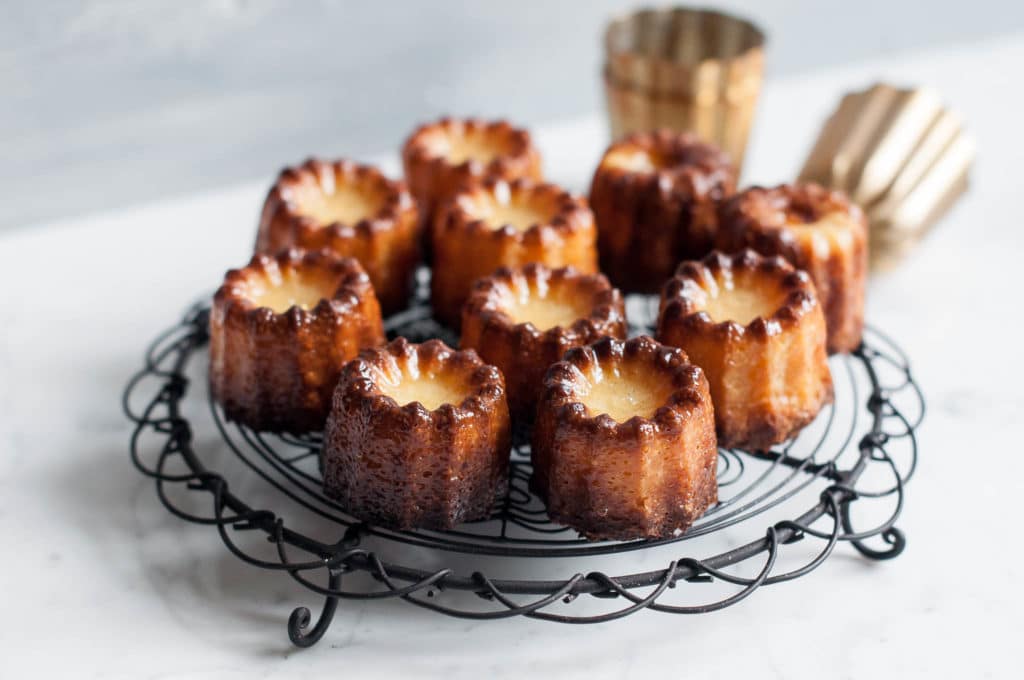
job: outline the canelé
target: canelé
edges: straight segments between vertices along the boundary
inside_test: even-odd
[[[436,317],[448,325],[457,328],[461,320],[461,311],[475,280],[488,275],[503,266],[518,266],[536,262],[553,267],[571,266],[584,273],[597,271],[597,239],[593,216],[584,199],[555,185],[524,180],[487,180],[457,193],[439,215],[433,231],[434,262],[431,283],[431,301]]]
[[[455,351],[436,339],[416,346],[400,337],[382,348],[368,350],[343,368],[324,435],[321,461],[325,491],[357,518],[395,528],[447,529],[463,522],[487,517],[507,485],[510,444],[510,423],[503,378],[498,368],[485,364],[473,351]]]
[[[829,352],[850,352],[859,346],[863,330],[866,279],[868,267],[868,226],[863,212],[842,194],[814,184],[807,183],[766,188],[756,187],[745,190],[724,203],[721,208],[718,244],[722,250],[734,251],[749,247],[764,255],[780,255],[796,267],[807,272],[813,280],[824,311],[828,333]]]
[[[492,275],[477,281],[463,310],[461,347],[475,349],[485,361],[498,367],[505,375],[510,407],[514,420],[532,421],[543,377],[548,367],[559,360],[567,350],[594,342],[602,337],[625,338],[627,330],[623,298],[602,274],[583,274],[571,268],[552,269],[535,263],[517,269],[501,268]]]
[[[306,249],[328,249],[338,255],[355,257],[367,272],[386,314],[400,310],[408,300],[415,270],[419,260],[418,208],[403,182],[390,180],[375,168],[342,160],[330,162],[312,159],[299,166],[284,169],[269,192],[263,207],[256,247],[257,252],[275,253],[284,248],[294,246]]]
[[[717,500],[717,449],[714,417],[708,384],[700,368],[690,363],[682,351],[659,344],[647,336],[624,341],[606,338],[592,345],[568,351],[563,360],[551,366],[544,380],[532,442],[533,486],[546,503],[551,520],[570,526],[590,539],[663,538],[684,531]]]
[[[615,286],[627,293],[655,293],[672,274],[681,260],[701,258],[712,250],[717,216],[717,202],[735,191],[736,172],[726,153],[690,134],[664,130],[631,135],[609,146],[594,174],[590,192],[590,203],[598,227],[601,268]]]
[[[221,404],[227,418],[257,430],[298,433],[322,429],[342,366],[362,349],[385,341],[380,309],[369,278],[354,258],[339,258],[330,253],[286,250],[275,256],[256,254],[245,268],[229,271],[214,297],[210,318],[210,356],[209,381],[213,396]]]
[[[701,367],[709,380],[720,445],[760,451],[787,439],[807,425],[832,398],[832,382],[827,361],[825,320],[809,276],[778,257],[763,257],[749,250],[728,256],[715,252],[699,262],[684,262],[665,287],[661,299],[657,336],[661,342],[683,349],[694,363]]]
[[[541,179],[541,156],[527,131],[513,126],[504,120],[493,121],[445,118],[438,121],[420,126],[412,133],[403,146],[402,157],[406,180],[414,197],[419,204],[425,229],[432,224],[440,207],[464,186],[485,178],[512,180],[520,178]]]

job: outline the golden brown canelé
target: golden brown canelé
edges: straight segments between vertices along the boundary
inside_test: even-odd
[[[544,375],[550,365],[560,360],[567,350],[592,343],[604,336],[624,339],[627,332],[624,304],[621,295],[602,274],[583,274],[571,268],[552,269],[535,263],[517,269],[501,268],[491,275],[477,281],[463,309],[461,347],[475,349],[485,361],[498,367],[505,376],[511,413],[514,419],[532,420]]]
[[[397,528],[447,529],[465,521],[488,517],[496,499],[506,490],[510,447],[510,423],[502,375],[498,369],[485,363],[473,351],[455,351],[436,339],[417,346],[400,337],[384,347],[366,351],[343,368],[324,435],[322,466],[325,491],[355,516],[366,521]]]
[[[462,187],[484,178],[495,178],[509,180],[524,178],[540,180],[542,176],[540,155],[527,131],[514,127],[506,121],[444,118],[417,128],[404,143],[402,154],[405,177],[413,195],[420,207],[424,228],[428,229],[435,219],[437,210]]]
[[[719,442],[722,446],[762,450],[789,438],[813,420],[822,407],[832,400],[832,380],[827,362],[825,320],[810,277],[778,257],[763,257],[749,250],[730,256],[715,252],[699,262],[684,262],[663,290],[658,323],[658,338],[662,342],[682,349],[707,375],[713,399]]]
[[[263,208],[256,245],[257,252],[274,253],[292,246],[311,250],[328,249],[340,256],[355,257],[368,273],[385,314],[402,309],[408,300],[419,257],[419,219],[416,204],[403,182],[390,180],[375,168],[343,160],[329,162],[311,159],[301,165],[284,169],[269,192]]]
[[[228,271],[223,284],[214,296],[210,319],[210,356],[209,381],[213,396],[222,406],[228,420],[236,421],[259,431],[302,433],[323,428],[341,368],[364,347],[380,344],[385,340],[379,305],[368,277],[354,258],[339,258],[330,253],[286,250],[273,257],[260,254],[254,256],[245,268]]]
[[[590,191],[590,203],[598,226],[601,269],[615,285],[627,293],[656,293],[673,273],[680,260],[701,258],[712,250],[716,219],[717,202],[735,192],[736,172],[726,153],[690,134],[663,130],[658,132],[635,133],[610,146],[595,172]]]
[[[868,267],[868,228],[864,214],[842,194],[811,183],[768,188],[754,187],[737,194],[721,206],[718,244],[721,249],[732,252],[748,247],[766,255],[781,255],[795,267],[808,272],[813,280],[824,311],[828,333],[828,348],[831,353],[853,351],[859,346],[863,330],[866,279]]]
[[[609,338],[567,352],[563,360],[551,366],[544,380],[532,445],[533,487],[545,501],[552,520],[572,527],[590,539],[661,538],[684,531],[717,500],[717,449],[713,409],[706,378],[682,351],[659,344],[647,336],[624,341]]]
[[[597,271],[597,237],[593,216],[582,197],[576,196],[556,185],[525,180],[487,180],[457,193],[439,215],[433,231],[434,263],[431,282],[431,301],[437,318],[456,329],[461,321],[461,311],[475,280],[488,275],[503,266],[513,267],[535,262],[554,267],[571,266],[585,274]]]

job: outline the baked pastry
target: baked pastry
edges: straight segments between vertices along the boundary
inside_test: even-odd
[[[571,268],[552,269],[536,263],[515,269],[501,268],[493,274],[477,281],[463,309],[461,347],[475,349],[485,361],[498,367],[505,376],[511,413],[514,419],[532,420],[543,377],[549,366],[559,360],[568,349],[589,344],[605,336],[625,338],[627,331],[623,298],[602,274],[583,274]]]
[[[813,420],[821,408],[832,399],[832,381],[827,362],[825,320],[810,277],[778,257],[763,257],[749,250],[729,256],[714,252],[702,261],[681,263],[676,275],[665,286],[661,300],[657,334],[660,341],[682,349],[707,375],[714,404],[719,442],[722,446],[761,450],[787,439]]]
[[[363,348],[385,341],[379,305],[368,277],[355,259],[337,257],[329,253],[286,250],[273,257],[260,254],[254,256],[245,268],[229,271],[213,299],[210,321],[210,355],[209,380],[213,397],[221,404],[228,420],[236,421],[259,431],[302,433],[322,429],[341,367]]]
[[[438,121],[420,126],[412,133],[403,146],[402,154],[405,177],[413,195],[419,204],[425,230],[434,222],[438,209],[463,186],[488,177],[510,180],[521,178],[541,179],[541,157],[526,130],[517,128],[502,120],[490,122],[474,119],[443,118]]]
[[[841,193],[810,183],[767,188],[754,187],[737,194],[721,206],[718,242],[721,249],[732,252],[748,247],[766,255],[781,255],[795,267],[808,272],[813,280],[825,314],[830,353],[854,351],[860,344],[863,329],[866,279],[868,267],[868,228],[864,213]]]
[[[436,318],[455,328],[460,324],[462,307],[476,279],[490,274],[502,266],[518,266],[535,261],[554,267],[571,266],[587,274],[597,270],[596,232],[592,214],[583,198],[574,195],[555,185],[524,180],[487,180],[458,192],[439,215],[433,231],[434,263],[431,284],[431,299]]]
[[[655,132],[635,133],[609,147],[594,174],[590,192],[590,204],[597,222],[602,270],[617,287],[628,293],[657,293],[681,260],[700,258],[710,252],[715,227],[717,202],[735,191],[736,172],[726,153],[690,134],[663,130]]]
[[[384,347],[366,351],[343,368],[324,435],[322,465],[325,492],[360,519],[395,528],[447,529],[465,521],[486,518],[507,487],[510,446],[510,424],[503,379],[499,369],[485,364],[473,351],[455,351],[436,339],[417,346],[400,337]]]
[[[625,342],[607,337],[592,345],[570,350],[545,376],[532,443],[533,487],[546,503],[550,519],[572,527],[590,539],[662,538],[686,530],[717,498],[717,449],[713,410],[707,381],[699,368],[688,362],[685,353],[643,336]]]
[[[385,313],[397,311],[404,307],[409,297],[414,274],[419,258],[418,210],[403,182],[390,180],[375,168],[342,160],[330,162],[312,159],[299,166],[284,169],[268,194],[263,207],[256,247],[257,252],[274,254],[284,248],[295,246],[310,250],[327,248],[338,255],[355,257],[367,272]]]

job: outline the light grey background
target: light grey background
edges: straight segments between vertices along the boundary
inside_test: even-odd
[[[142,2],[0,0],[0,229],[103,210],[256,178],[270,179],[279,167],[312,154],[362,157],[397,147],[414,123],[439,113],[499,115],[527,124],[574,117],[603,107],[599,83],[601,29],[608,18],[636,2],[523,0],[512,2],[286,2],[282,0],[154,0]],[[889,53],[978,41],[1024,28],[1024,3],[993,0],[918,2],[891,0],[816,2],[808,0],[745,0],[721,5],[756,19],[769,32],[768,76],[791,74]]]

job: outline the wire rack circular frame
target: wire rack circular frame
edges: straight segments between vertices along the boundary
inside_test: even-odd
[[[569,529],[549,523],[542,503],[529,491],[529,449],[520,436],[512,451],[509,490],[489,519],[446,531],[397,531],[369,525],[350,516],[322,491],[318,466],[319,434],[300,437],[263,434],[226,422],[218,406],[207,396],[212,418],[229,450],[284,497],[310,511],[332,529],[328,540],[290,527],[273,509],[254,507],[230,490],[225,476],[208,466],[210,456],[200,451],[182,407],[190,386],[186,368],[208,342],[208,306],[198,305],[151,344],[143,368],[132,377],[123,396],[124,411],[135,425],[130,442],[131,458],[140,472],[154,480],[157,496],[170,512],[189,522],[213,526],[230,552],[258,568],[282,572],[325,599],[316,622],[306,606],[294,609],[286,626],[291,641],[302,648],[316,643],[330,626],[340,599],[398,598],[439,613],[471,619],[496,619],[520,615],[565,623],[593,623],[619,618],[644,609],[681,614],[705,613],[736,604],[763,586],[796,579],[820,566],[840,542],[848,543],[868,559],[894,558],[905,549],[905,536],[894,526],[903,507],[904,491],[918,461],[915,431],[924,415],[924,398],[911,376],[908,359],[890,339],[870,327],[858,351],[831,359],[837,402],[822,412],[815,424],[792,441],[768,451],[719,450],[720,501],[686,533],[668,539],[589,543]],[[801,496],[807,496],[807,509],[793,518],[762,525],[744,544],[708,557],[675,557],[661,568],[640,573],[610,574],[585,568],[589,559],[680,542],[728,529]],[[571,567],[550,580],[494,578],[459,566],[466,555],[505,559],[572,558]],[[438,336],[452,342],[450,333],[432,321],[422,286],[413,307],[387,320],[388,335],[405,335],[414,341]],[[678,585],[715,581],[732,585],[730,595],[699,604],[671,604],[665,594]],[[382,557],[370,544],[426,549],[444,568],[422,568]],[[885,499],[888,517],[867,529],[856,529],[850,512],[854,503]],[[783,572],[775,567],[784,546],[809,538],[821,543],[800,565]],[[631,316],[647,320],[632,327],[632,334],[650,331],[654,300],[631,297]],[[242,546],[241,533],[262,532],[271,544],[269,555]],[[571,604],[586,594],[608,604],[598,613],[575,613]],[[857,487],[869,469],[887,481],[870,489]],[[197,495],[208,495],[213,508],[206,516],[195,511]],[[748,562],[748,574],[741,576],[726,568]],[[478,597],[448,598],[455,591],[475,593]],[[360,573],[365,577],[357,588],[350,577]],[[850,415],[838,416],[841,401]]]

